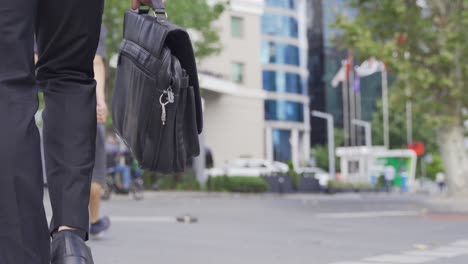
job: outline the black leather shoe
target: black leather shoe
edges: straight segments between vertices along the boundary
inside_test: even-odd
[[[61,231],[53,236],[51,247],[51,264],[94,264],[90,248],[86,245],[82,238],[72,232],[68,231]]]

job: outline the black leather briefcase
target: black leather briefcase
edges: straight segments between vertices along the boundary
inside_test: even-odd
[[[203,121],[197,72],[193,50],[189,36],[185,30],[169,22],[163,4],[160,0],[153,0],[153,10],[127,11],[125,15],[124,28],[124,39],[121,45],[116,76],[115,88],[112,100],[112,110],[113,124],[117,133],[129,147],[143,169],[165,173],[180,172],[184,170],[188,158],[199,155],[200,151],[198,135],[202,130]]]

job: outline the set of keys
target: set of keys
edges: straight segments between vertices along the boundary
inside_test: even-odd
[[[162,112],[161,119],[163,125],[165,125],[167,118],[166,105],[174,103],[175,99],[175,96],[172,90],[172,88],[169,88],[161,94],[159,101],[162,108]],[[166,98],[167,102],[163,102],[164,98],[165,96]]]

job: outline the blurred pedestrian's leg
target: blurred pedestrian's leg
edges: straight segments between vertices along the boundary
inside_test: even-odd
[[[98,124],[97,127],[96,141],[95,162],[93,170],[90,198],[90,202],[91,224],[95,223],[99,221],[100,199],[102,187],[106,182],[106,176],[107,172],[106,165],[105,140],[105,128],[103,124]]]
[[[390,193],[392,188],[392,181],[388,180],[385,180],[385,186],[386,192]]]
[[[98,123],[97,127],[95,161],[91,188],[90,203],[91,221],[90,234],[97,237],[110,227],[110,221],[108,217],[100,217],[100,208],[102,187],[106,184],[107,168],[107,160],[105,146],[105,124],[107,117],[107,106],[105,98],[105,67],[104,60],[105,52],[106,32],[104,27],[101,27],[101,33],[97,53],[94,59],[94,69],[97,86],[96,90],[97,106],[97,119]]]
[[[93,60],[98,43],[103,5],[103,0],[41,0],[38,9],[38,15],[36,31],[39,59],[37,66],[37,79],[44,93],[46,107],[43,115],[44,125],[44,143],[46,164],[49,189],[53,214],[51,226],[51,231],[56,231],[62,228],[69,227],[75,228],[83,239],[87,238],[89,223],[88,209],[90,190],[91,176],[94,163],[96,126],[96,106],[95,91],[96,85],[93,72]]]
[[[34,41],[34,29],[38,0],[0,0],[0,28],[1,32],[0,47],[0,118],[1,125],[0,134],[0,264],[49,264],[49,239],[45,214],[43,206],[43,183],[40,153],[39,133],[35,123],[34,116],[38,107],[37,89],[35,86],[33,45]]]
[[[124,190],[128,190],[130,186],[131,182],[131,170],[129,166],[125,165],[117,165],[116,168],[116,172],[121,174],[122,178],[122,187]]]

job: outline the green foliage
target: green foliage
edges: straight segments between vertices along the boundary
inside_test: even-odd
[[[157,185],[159,189],[164,190],[191,190],[196,191],[202,189],[194,174],[193,170],[188,170],[183,173],[173,174],[169,175],[157,173],[153,172],[145,171],[143,176],[144,184],[145,188],[151,188],[155,185]]]
[[[300,176],[296,171],[294,167],[294,165],[292,161],[291,160],[287,162],[288,168],[288,175],[291,176],[292,180],[293,189],[296,190],[297,190],[300,182]]]
[[[210,177],[207,182],[207,186],[208,190],[213,191],[229,192],[252,193],[262,193],[268,191],[268,186],[266,182],[262,178],[258,177],[227,176],[220,176],[218,177]]]
[[[333,191],[346,190],[360,191],[363,190],[371,190],[375,189],[375,186],[371,184],[367,183],[355,183],[340,181],[332,180],[328,182],[328,186],[329,190]]]
[[[317,145],[313,147],[311,152],[316,161],[316,167],[323,168],[321,169],[328,170],[329,168],[328,147],[325,145]]]
[[[297,173],[297,172],[293,170],[293,171],[288,172],[288,175],[291,176],[292,182],[292,186],[294,190],[298,190],[300,182],[301,176],[301,175]]]
[[[440,172],[444,172],[444,169],[442,160],[440,155],[438,154],[433,154],[433,159],[432,163],[427,164],[427,169],[426,167],[427,173],[427,177],[428,177],[433,180],[435,180],[436,176],[436,174]]]
[[[201,190],[201,187],[199,183],[196,179],[191,179],[193,180],[186,180],[176,185],[176,190],[193,191],[197,191]]]
[[[197,33],[198,37],[194,42],[195,54],[198,59],[204,58],[213,54],[217,54],[221,51],[222,47],[219,41],[219,31],[213,25],[213,21],[217,20],[224,11],[229,2],[228,1],[217,3],[212,6],[207,4],[207,0],[175,0],[171,1],[168,1],[166,5],[170,21],[185,28],[194,29]]]
[[[317,145],[313,147],[312,146],[311,154],[316,160],[316,167],[318,167],[328,171],[329,169],[328,146],[326,145]],[[334,133],[335,141],[335,147],[343,146],[344,142],[343,130],[339,129],[335,129]],[[337,156],[335,162],[335,170],[339,172],[340,166],[340,160]]]
[[[449,125],[461,126],[461,109],[468,106],[468,94],[463,86],[468,80],[468,65],[461,60],[468,56],[468,30],[468,1],[462,0],[441,1],[437,0],[427,0],[425,7],[418,6],[417,1],[397,0],[352,0],[350,5],[358,11],[356,17],[352,20],[340,15],[335,24],[344,33],[340,38],[340,43],[343,48],[349,48],[357,58],[363,60],[370,56],[375,56],[386,63],[390,72],[396,73],[398,78],[394,84],[391,91],[398,99],[397,103],[404,104],[407,98],[414,103],[413,108],[416,113],[424,113],[431,124],[437,128]]]
[[[390,93],[389,98],[389,123],[390,143],[390,147],[396,149],[400,148],[405,149],[407,148],[407,137],[406,110],[406,106],[405,102],[401,103],[398,94]],[[425,143],[426,152],[438,152],[437,143],[437,133],[430,119],[431,117],[420,111],[414,111],[414,108],[412,112],[413,138],[413,142],[421,141]],[[373,145],[383,145],[383,123],[382,104],[379,102],[376,110],[373,115],[372,125],[373,139]]]

